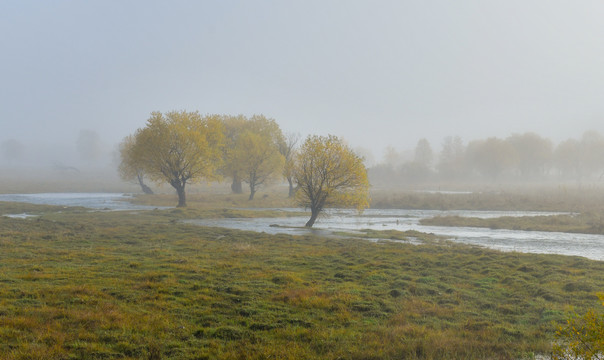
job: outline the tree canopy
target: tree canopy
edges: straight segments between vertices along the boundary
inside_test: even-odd
[[[150,179],[157,183],[166,182],[176,189],[178,196],[178,207],[186,206],[185,188],[187,183],[198,181],[202,179],[215,179],[216,171],[222,160],[222,151],[224,142],[223,125],[217,115],[200,116],[198,112],[173,111],[165,114],[153,111],[144,128],[137,130],[134,143],[130,151],[135,163],[148,175]]]
[[[311,210],[311,217],[305,226],[312,227],[323,208],[335,206],[342,207],[354,207],[361,210],[369,206],[369,183],[366,169],[361,158],[354,153],[342,140],[335,136],[330,135],[326,137],[313,135],[308,137],[300,148],[294,163],[294,176],[299,187],[295,197],[298,204]]]
[[[296,150],[296,148],[300,138],[300,135],[295,133],[289,133],[283,136],[283,141],[279,145],[279,151],[283,156],[285,161],[283,168],[283,176],[288,182],[289,188],[288,197],[292,198],[295,194],[294,177],[294,161]]]
[[[243,192],[241,176],[238,172],[238,168],[236,162],[232,161],[233,155],[237,140],[242,132],[248,119],[242,115],[232,116],[224,115],[221,117],[224,126],[225,144],[223,157],[224,161],[220,170],[225,177],[232,179],[231,189],[234,193],[239,194]]]
[[[589,309],[585,314],[581,315],[574,313],[567,320],[566,324],[560,325],[556,333],[557,342],[554,342],[552,358],[558,360],[569,359],[602,359],[604,352],[604,315],[600,309]],[[598,293],[597,295],[602,305],[604,305],[604,293]]]
[[[224,172],[233,178],[232,190],[237,193],[241,190],[240,181],[246,182],[249,186],[250,190],[249,200],[253,199],[258,187],[266,184],[279,176],[284,163],[284,158],[280,151],[280,145],[285,141],[282,132],[275,120],[269,119],[262,115],[256,115],[248,119],[241,116],[235,117],[225,117],[224,121],[227,132],[228,143]]]
[[[144,178],[145,174],[141,164],[139,161],[139,156],[135,153],[136,137],[135,135],[127,135],[122,141],[119,146],[120,157],[121,159],[118,169],[118,173],[123,180],[130,181],[136,181],[141,187],[142,191],[146,194],[152,194],[153,192],[144,182]]]

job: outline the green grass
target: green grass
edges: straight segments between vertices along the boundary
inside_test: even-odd
[[[175,209],[140,212],[91,212],[81,209],[67,209],[20,204],[0,203],[0,214],[34,212],[41,216],[28,219],[12,219],[0,216],[0,353],[3,359],[356,359],[483,359],[487,358],[516,359],[550,351],[556,323],[562,322],[571,306],[580,312],[598,302],[595,293],[604,287],[604,263],[576,257],[506,253],[436,241],[425,234],[386,234],[393,237],[411,236],[425,240],[425,245],[307,236],[271,235],[181,224],[178,220],[199,210],[192,209],[179,213]]]
[[[419,220],[422,225],[448,226],[465,227],[482,227],[494,229],[506,229],[532,231],[549,231],[573,233],[600,234],[604,234],[604,222],[599,214],[589,213],[583,213],[585,214],[569,215],[535,216],[517,217],[479,218],[471,217],[449,216],[440,216]]]
[[[448,210],[452,209],[461,210],[509,210],[520,211],[524,210],[545,211],[578,212],[601,211],[604,200],[604,190],[598,187],[588,188],[581,186],[545,186],[537,188],[505,188],[495,191],[482,191],[474,189],[474,192],[465,194],[430,193],[396,189],[391,190],[381,189],[372,189],[370,207],[374,208],[425,209]],[[192,185],[187,194],[187,200],[189,207],[210,209],[223,208],[269,208],[292,207],[296,206],[293,200],[287,197],[287,188],[277,186],[263,189],[253,201],[248,200],[249,194],[231,194],[230,189],[226,184]],[[135,202],[142,204],[156,206],[176,206],[177,198],[173,190],[168,187],[167,193],[155,195],[137,195]]]
[[[188,207],[204,209],[231,208],[289,208],[297,206],[292,199],[287,197],[287,189],[278,188],[262,189],[253,200],[249,200],[249,193],[233,194],[224,189],[224,184],[204,189],[198,189],[199,192],[193,192],[187,193],[187,201]],[[178,201],[176,194],[171,193],[165,194],[145,195],[137,194],[133,202],[137,204],[155,206],[175,206]]]
[[[422,225],[476,227],[536,231],[548,231],[595,234],[604,234],[604,191],[598,187],[594,188],[557,186],[558,187],[527,188],[523,189],[480,192],[481,191],[466,194],[426,193],[409,191],[392,193],[385,191],[375,191],[373,195],[372,207],[379,208],[424,209],[449,210],[491,210],[568,212],[574,214],[566,214],[546,216],[502,217],[489,219],[454,216],[442,216],[421,220]]]
[[[345,237],[354,238],[368,239],[376,241],[388,240],[415,241],[419,241],[428,244],[438,241],[443,241],[444,237],[439,237],[434,235],[420,232],[413,230],[402,231],[392,230],[384,230],[362,229],[358,231],[348,232],[334,232],[334,235]]]
[[[284,211],[261,209],[257,209],[253,210],[249,209],[225,208],[226,209],[217,208],[193,207],[177,208],[170,209],[163,211],[156,211],[156,215],[174,220],[179,219],[221,218],[250,218],[285,217],[305,216],[309,214],[302,211]]]
[[[467,188],[474,191],[466,194],[431,193],[411,191],[385,190],[375,189],[372,193],[371,208],[429,209],[442,210],[509,210],[518,211],[529,210],[538,211],[587,212],[603,212],[604,190],[600,185],[592,187],[578,184],[574,186],[554,185],[535,187],[502,187],[496,191]]]

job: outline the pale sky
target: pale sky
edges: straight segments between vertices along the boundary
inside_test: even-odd
[[[370,148],[378,158],[388,144],[398,149],[412,149],[420,138],[428,138],[437,152],[444,136],[458,135],[467,140],[532,131],[556,141],[579,136],[588,129],[604,132],[604,1],[521,0],[503,1],[466,0],[320,1],[311,0],[263,1],[146,1],[124,0],[51,1],[3,0],[0,4],[0,140],[15,139],[27,144],[38,141],[73,146],[80,130],[95,130],[108,145],[116,142],[144,125],[151,111],[198,110],[202,113],[261,114],[276,119],[284,131],[306,134],[334,134],[347,139],[351,146]]]

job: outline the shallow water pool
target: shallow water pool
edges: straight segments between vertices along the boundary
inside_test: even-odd
[[[189,220],[185,222],[205,226],[223,227],[276,234],[280,233],[296,235],[312,234],[327,235],[343,231],[357,231],[362,229],[407,231],[412,230],[444,236],[455,242],[482,246],[503,251],[515,251],[529,253],[543,253],[567,255],[575,255],[597,260],[604,260],[604,235],[496,229],[463,227],[425,226],[418,223],[422,219],[437,216],[456,216],[490,218],[505,216],[545,216],[562,214],[553,212],[511,211],[474,211],[456,210],[448,211],[426,210],[382,209],[367,209],[361,214],[351,210],[331,209],[326,215],[319,218],[312,229],[303,228],[309,216],[273,218],[231,219],[205,219]],[[281,209],[287,211],[301,211],[301,209]]]

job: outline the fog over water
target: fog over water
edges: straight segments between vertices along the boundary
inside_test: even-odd
[[[388,144],[398,151],[413,149],[418,139],[427,138],[437,152],[445,137],[458,135],[464,142],[494,136],[504,138],[515,133],[535,132],[557,143],[571,137],[580,138],[585,130],[604,132],[604,66],[604,26],[604,4],[600,1],[567,2],[550,0],[489,2],[469,1],[276,1],[165,2],[139,1],[4,1],[0,3],[0,45],[3,55],[0,59],[0,141],[3,145],[0,166],[112,167],[116,143],[144,124],[151,111],[198,110],[202,113],[251,114],[262,113],[277,120],[285,132],[338,134],[379,162]]]

